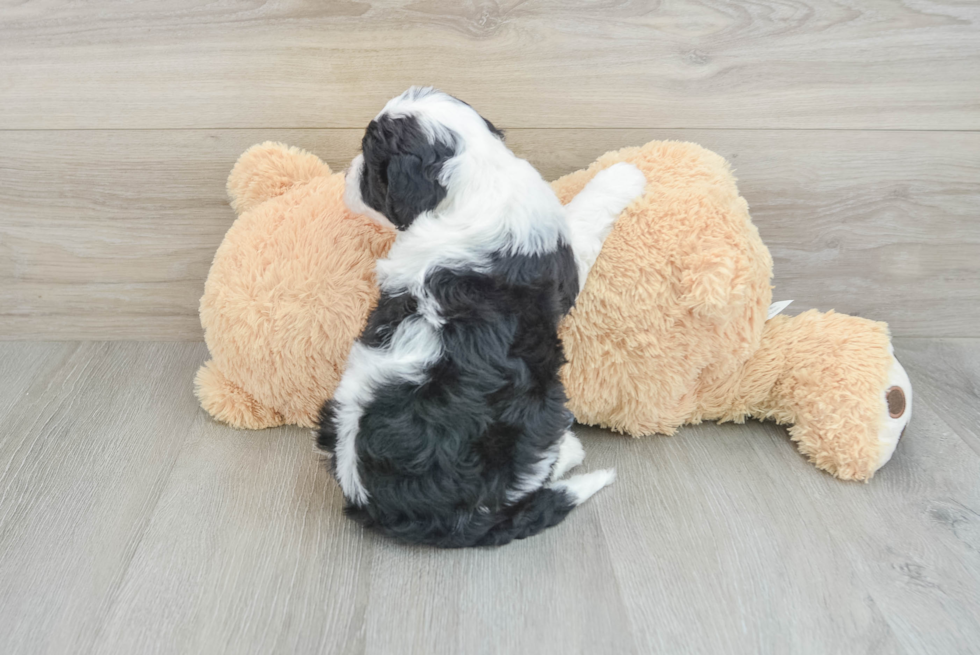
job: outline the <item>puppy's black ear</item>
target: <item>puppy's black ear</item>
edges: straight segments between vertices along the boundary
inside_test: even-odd
[[[446,189],[439,183],[438,178],[442,166],[433,162],[425,163],[419,156],[412,154],[392,155],[387,166],[387,191],[385,213],[397,228],[406,229],[415,219],[421,213],[435,208],[447,195]]]
[[[505,132],[495,126],[492,122],[485,118],[482,117],[488,129],[491,133],[502,141],[506,140],[505,139]]]

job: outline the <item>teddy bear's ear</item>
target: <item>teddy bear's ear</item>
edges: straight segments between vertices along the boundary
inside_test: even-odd
[[[281,195],[297,184],[305,182],[320,176],[329,176],[331,172],[330,167],[314,155],[306,151],[280,143],[264,142],[250,148],[240,156],[227,181],[227,190],[232,207],[240,214],[269,199]]]
[[[386,215],[398,229],[404,230],[423,212],[434,208],[447,196],[447,190],[438,180],[440,167],[434,163],[426,164],[420,156],[413,154],[392,155],[387,166]]]

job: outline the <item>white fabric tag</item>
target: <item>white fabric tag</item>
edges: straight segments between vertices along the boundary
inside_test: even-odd
[[[769,306],[767,318],[766,320],[768,320],[779,314],[791,304],[794,300],[786,300],[784,301],[774,302]]]

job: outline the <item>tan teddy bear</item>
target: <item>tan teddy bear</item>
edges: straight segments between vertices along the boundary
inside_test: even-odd
[[[640,148],[628,148],[601,156],[589,169],[567,175],[552,184],[559,198],[566,203],[599,171],[623,160],[635,164],[648,178],[645,197],[622,212],[560,333],[568,361],[563,373],[571,408],[579,422],[604,426],[636,436],[654,433],[672,434],[679,425],[710,420],[743,422],[749,416],[790,425],[790,436],[815,465],[843,479],[866,480],[889,459],[911,415],[911,384],[892,352],[886,324],[831,312],[808,311],[794,317],[779,315],[767,321],[771,297],[772,260],[752,221],[725,159],[690,142],[652,142]]]
[[[621,213],[561,331],[568,362],[562,372],[572,410],[579,422],[607,427],[635,436],[674,432],[678,426],[703,420],[744,421],[747,416],[789,424],[790,436],[815,465],[843,479],[867,480],[890,458],[911,414],[912,386],[892,352],[886,324],[830,312],[768,317],[772,260],[760,238],[725,159],[692,143],[653,142],[604,155],[590,167],[557,180],[552,187],[565,204],[599,171],[623,160],[635,164],[647,176],[646,194]],[[319,407],[337,385],[349,350],[378,295],[373,276],[375,260],[386,253],[396,235],[347,210],[342,201],[343,179],[310,153],[267,142],[243,153],[228,179],[228,192],[239,216],[216,253],[201,302],[201,317],[212,358],[198,373],[195,387],[203,407],[218,419],[238,427],[261,428],[288,423],[313,427]]]
[[[386,253],[396,236],[368,218],[348,212],[343,202],[344,177],[307,152],[277,144],[267,143],[252,147],[239,158],[228,179],[227,190],[238,217],[216,252],[199,308],[211,359],[199,370],[194,383],[202,405],[213,417],[236,427],[258,429],[288,424],[312,427],[322,402],[331,396],[340,379],[349,352],[379,294],[374,279],[375,261]]]

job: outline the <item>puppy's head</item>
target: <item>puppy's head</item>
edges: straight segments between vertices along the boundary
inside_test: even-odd
[[[382,111],[368,126],[362,141],[362,153],[354,159],[347,173],[344,201],[352,211],[370,216],[383,224],[390,224],[401,231],[407,229],[421,213],[433,210],[449,196],[460,190],[454,184],[454,161],[462,152],[476,152],[502,144],[503,133],[464,102],[430,88],[413,87],[387,103]]]

